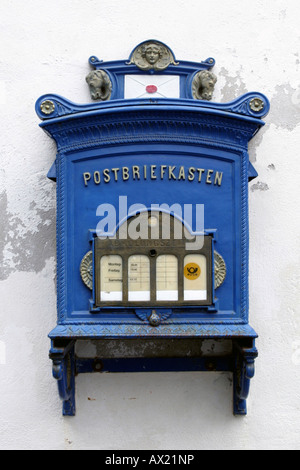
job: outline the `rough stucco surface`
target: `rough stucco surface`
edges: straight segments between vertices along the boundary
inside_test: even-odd
[[[210,2],[194,0],[54,0],[1,0],[0,31],[1,54],[0,61],[1,146],[0,151],[0,283],[1,309],[0,332],[0,382],[1,394],[0,449],[300,449],[300,384],[299,237],[300,229],[298,176],[300,171],[299,148],[300,89],[299,84],[299,2],[295,0],[217,0]],[[60,404],[48,357],[49,343],[47,336],[56,323],[55,260],[55,184],[44,177],[55,159],[55,145],[39,128],[34,109],[35,100],[42,94],[53,92],[79,103],[90,102],[85,76],[89,70],[87,59],[93,54],[104,60],[127,58],[135,45],[148,38],[157,38],[170,46],[178,59],[201,61],[212,55],[216,60],[215,73],[218,77],[214,100],[223,102],[231,100],[248,91],[261,91],[271,100],[271,111],[265,120],[266,125],[249,145],[250,157],[260,175],[250,185],[250,322],[259,335],[257,343],[259,355],[248,401],[248,416],[235,418],[232,414],[232,380],[228,373],[108,374],[81,375],[77,379],[77,415],[73,418],[62,418]]]

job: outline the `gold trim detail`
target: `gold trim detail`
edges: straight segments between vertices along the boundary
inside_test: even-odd
[[[53,113],[55,109],[55,105],[53,101],[49,100],[46,100],[41,103],[40,108],[42,112],[43,113],[48,115],[49,114]]]
[[[226,276],[226,266],[225,262],[223,258],[218,252],[214,251],[214,285],[215,289],[216,289],[221,286],[221,285],[224,281]]]
[[[257,97],[258,98],[253,98],[250,102],[250,107],[252,111],[257,112],[261,111],[264,107],[264,103],[261,99]]]
[[[91,290],[93,289],[93,252],[89,251],[83,258],[80,265],[80,272],[82,280],[86,286],[87,287]]]

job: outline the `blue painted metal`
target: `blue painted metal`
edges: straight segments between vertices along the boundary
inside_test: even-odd
[[[77,373],[106,372],[158,372],[195,371],[234,371],[234,365],[230,356],[225,357],[210,358],[196,357],[180,357],[166,358],[162,357],[152,358],[122,358],[118,359],[112,358],[100,360],[82,358],[78,358],[76,362],[76,367]]]
[[[260,93],[248,93],[228,103],[217,103],[192,99],[191,89],[193,77],[198,70],[209,70],[214,64],[214,58],[200,63],[182,61],[168,67],[163,73],[180,75],[180,98],[124,99],[124,74],[146,74],[128,61],[101,62],[94,55],[88,60],[94,68],[107,71],[113,85],[111,100],[86,104],[76,104],[56,94],[43,95],[36,101],[36,113],[42,120],[40,127],[57,143],[57,157],[47,176],[57,183],[57,325],[49,334],[51,341],[50,356],[54,363],[53,373],[58,382],[60,396],[63,401],[63,414],[75,415],[75,373],[94,371],[92,360],[79,361],[74,352],[74,342],[79,339],[152,338],[190,338],[231,339],[234,345],[232,357],[218,360],[216,370],[230,370],[234,376],[234,414],[245,414],[250,379],[254,373],[254,360],[257,355],[255,344],[256,333],[249,324],[248,283],[248,181],[257,176],[248,156],[248,143],[264,124],[261,119],[269,112],[269,101]],[[227,270],[225,281],[217,290],[213,290],[214,306],[183,306],[173,307],[159,326],[152,326],[137,308],[112,306],[93,310],[93,294],[82,282],[79,269],[82,258],[91,248],[93,237],[99,218],[96,214],[97,205],[105,202],[118,208],[119,196],[127,196],[128,206],[138,202],[150,208],[153,203],[181,204],[205,204],[205,230],[215,233],[213,246],[225,259]],[[185,361],[148,360],[140,358],[127,361],[121,358],[117,361],[105,362],[105,370],[201,370],[206,370],[204,359]],[[155,178],[114,180],[111,168],[133,167],[152,166],[158,170],[162,165],[174,167],[175,177],[161,179],[158,172]],[[110,181],[97,183],[91,179],[86,186],[82,173],[99,171],[102,177],[104,169],[109,170]],[[191,168],[201,168],[205,177],[199,182],[200,174],[191,181],[178,177],[178,170],[182,166],[186,176]],[[213,184],[207,176],[207,169],[222,172],[222,185]],[[47,115],[42,112],[41,104],[46,101],[54,103],[54,111]],[[258,98],[264,104],[260,110],[252,110],[251,101]]]

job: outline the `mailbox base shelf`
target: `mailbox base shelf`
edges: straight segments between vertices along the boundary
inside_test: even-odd
[[[192,356],[185,354],[184,347],[180,349],[178,357],[168,353],[168,349],[172,348],[172,338],[154,336],[146,338],[136,337],[126,338],[127,350],[130,350],[130,344],[137,340],[141,342],[151,341],[151,346],[157,341],[159,345],[157,353],[133,355],[129,357],[122,355],[97,354],[89,357],[82,357],[76,350],[76,342],[89,341],[101,341],[107,344],[116,340],[112,338],[103,337],[79,336],[71,338],[66,336],[53,336],[53,331],[51,335],[51,347],[49,355],[53,362],[53,377],[57,379],[59,395],[63,403],[62,414],[68,416],[74,416],[76,411],[75,400],[75,376],[81,373],[128,372],[145,372],[212,371],[231,372],[233,377],[233,415],[244,415],[248,413],[246,403],[249,392],[251,378],[254,376],[254,361],[258,354],[255,345],[255,335],[252,329],[252,335],[215,335],[214,339],[209,335],[182,338],[183,342],[193,341]],[[204,341],[214,341],[219,342],[219,347],[213,355],[202,347]],[[223,351],[222,344],[226,344]],[[180,337],[176,342],[181,341]]]

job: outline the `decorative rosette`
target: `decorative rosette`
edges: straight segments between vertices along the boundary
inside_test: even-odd
[[[80,272],[82,280],[87,287],[91,290],[92,290],[93,286],[93,252],[89,251],[83,258],[80,265]]]
[[[216,289],[221,286],[221,285],[224,281],[226,276],[226,266],[225,262],[223,258],[218,252],[214,251],[214,269],[215,289]]]

